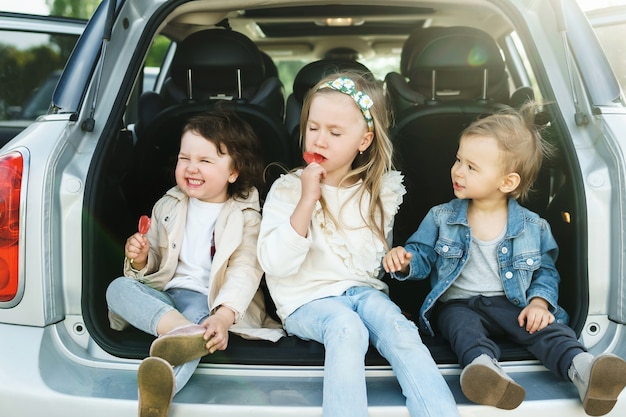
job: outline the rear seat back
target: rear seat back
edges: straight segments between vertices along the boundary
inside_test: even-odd
[[[182,129],[188,118],[203,111],[219,106],[235,112],[250,124],[261,142],[262,156],[266,164],[277,162],[286,166],[292,165],[288,138],[283,124],[284,104],[284,88],[277,76],[266,76],[264,59],[261,52],[251,39],[240,33],[226,29],[210,29],[191,34],[180,43],[174,55],[169,76],[161,93],[147,92],[140,97],[139,119],[136,128],[137,140],[133,169],[128,186],[132,188],[128,193],[133,200],[129,203],[140,215],[148,212],[153,203],[170,187],[175,183],[173,173]]]
[[[406,41],[403,50],[401,64],[401,74],[391,73],[386,76],[386,89],[395,111],[399,113],[408,108],[424,104],[436,104],[446,102],[464,100],[486,101],[490,100],[499,103],[508,103],[510,93],[505,65],[496,42],[486,33],[478,29],[467,27],[429,27],[415,30]]]
[[[409,77],[404,88],[412,89],[426,98],[420,105],[406,107],[397,111],[391,133],[398,165],[404,174],[408,192],[399,214],[396,240],[400,245],[418,225],[430,207],[453,198],[450,180],[450,168],[454,161],[460,135],[464,128],[477,118],[490,114],[506,105],[509,97],[507,77],[503,60],[497,45],[491,37],[477,29],[462,27],[441,28],[434,27],[422,29],[411,34],[417,38],[410,42],[414,47],[405,69]],[[387,84],[387,91],[391,92],[399,86]]]

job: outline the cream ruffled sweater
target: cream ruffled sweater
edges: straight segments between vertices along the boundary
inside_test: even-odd
[[[307,237],[302,237],[291,227],[290,218],[301,195],[300,170],[294,173],[283,175],[273,184],[263,208],[263,216],[257,249],[259,261],[266,274],[266,280],[279,316],[283,320],[296,309],[307,302],[324,297],[339,295],[349,288],[356,286],[368,286],[387,292],[387,285],[380,280],[382,273],[381,262],[385,252],[385,244],[364,224],[368,206],[367,195],[365,199],[351,198],[358,194],[360,182],[351,187],[334,187],[322,184],[322,193],[327,208],[342,227],[338,229],[334,222],[325,216],[320,203],[316,203]],[[402,175],[395,170],[384,175],[381,197],[385,222],[385,235],[390,239],[395,215],[406,191],[402,183]]]

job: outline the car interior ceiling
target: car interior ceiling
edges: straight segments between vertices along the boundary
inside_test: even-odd
[[[90,204],[86,223],[93,231],[85,250],[89,274],[84,281],[83,304],[90,332],[103,349],[116,356],[139,359],[146,356],[153,337],[137,330],[118,332],[109,329],[104,293],[109,282],[121,274],[124,242],[135,230],[140,214],[149,214],[153,203],[174,183],[173,170],[181,127],[188,116],[216,106],[223,106],[236,112],[252,125],[259,136],[267,166],[276,161],[288,169],[302,164],[297,131],[298,112],[304,93],[319,79],[336,68],[368,68],[353,60],[316,59],[295,76],[292,97],[281,96],[281,80],[262,60],[267,59],[251,39],[235,30],[204,28],[181,41],[162,91],[141,95],[135,137],[124,127],[109,145],[93,183],[97,190]],[[389,35],[390,39],[402,38],[403,50],[399,73],[388,74],[384,81],[395,113],[395,124],[391,127],[398,167],[404,174],[408,192],[396,218],[393,243],[401,245],[416,228],[429,207],[453,198],[448,176],[460,131],[474,119],[496,111],[504,106],[518,106],[533,95],[532,89],[511,89],[504,61],[494,38],[476,27],[424,28],[425,20],[435,12],[432,8],[375,6],[368,9],[372,16],[405,15],[402,24],[381,19],[359,26],[358,34]],[[576,260],[580,254],[576,241],[579,237],[577,191],[574,182],[574,167],[562,145],[565,138],[559,133],[557,116],[548,104],[541,122],[545,137],[563,152],[543,166],[533,198],[525,204],[549,221],[560,249],[558,268],[562,278],[560,303],[570,312],[573,329],[580,333],[586,315],[587,291],[585,275]],[[276,364],[281,365],[323,365],[323,347],[317,343],[286,336],[277,343],[245,340],[233,334],[227,350],[202,358],[208,363]],[[353,16],[354,6],[331,5],[322,7],[288,7],[245,11],[244,19],[260,20],[259,27],[271,39],[301,36],[338,36],[353,28],[303,25],[297,18],[328,15],[331,7],[333,16]],[[416,282],[397,282],[385,277],[392,297],[409,317],[416,317],[429,285],[428,280]],[[462,56],[441,56],[442,62],[426,62],[419,59],[419,52],[440,42],[439,49],[458,53],[479,43],[488,58],[481,66],[469,66]],[[445,341],[436,336],[423,338],[438,363],[457,363],[456,359]],[[502,360],[532,359],[531,353],[513,343],[501,341]],[[185,71],[192,68],[194,99],[187,97]],[[387,362],[371,348],[366,361],[372,366]],[[216,93],[239,97],[234,100],[215,100]],[[232,85],[236,70],[241,74],[242,86]],[[460,91],[454,100],[440,92],[446,90]],[[274,304],[266,291],[268,310]],[[269,174],[269,183],[277,176],[278,172]],[[438,74],[433,85],[432,69]],[[446,42],[453,42],[454,48],[447,48]],[[242,94],[233,92],[239,87]]]

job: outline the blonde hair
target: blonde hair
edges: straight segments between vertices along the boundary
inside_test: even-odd
[[[527,199],[540,170],[544,157],[550,158],[556,149],[542,138],[539,126],[535,125],[535,116],[540,105],[531,101],[523,105],[519,110],[512,109],[505,109],[484,118],[476,120],[462,132],[461,139],[472,136],[484,136],[494,138],[503,152],[504,172],[509,173],[517,173],[520,178],[519,186],[508,195],[513,198],[523,200]]]
[[[339,186],[346,181],[351,183],[362,179],[362,185],[358,194],[360,200],[368,194],[369,199],[367,216],[361,215],[370,229],[381,239],[387,248],[387,242],[384,230],[384,214],[380,197],[383,175],[393,169],[392,156],[392,144],[388,133],[389,117],[387,102],[380,82],[374,79],[371,74],[355,71],[347,71],[330,74],[316,84],[307,94],[303,103],[300,124],[300,144],[303,149],[307,122],[312,101],[317,95],[326,94],[345,94],[332,88],[323,88],[328,83],[340,78],[348,78],[354,82],[356,90],[368,95],[373,103],[369,110],[373,123],[373,138],[369,147],[361,154],[357,154],[352,164],[352,169],[340,181]],[[337,224],[337,222],[327,210],[324,201],[320,199],[325,214]]]

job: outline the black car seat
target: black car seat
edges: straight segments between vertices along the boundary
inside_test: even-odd
[[[264,63],[265,72],[265,76],[266,78],[273,77],[279,78],[279,74],[278,69],[275,63],[270,55],[263,51],[261,51],[262,58]]]
[[[284,85],[279,77],[279,71],[277,66],[272,57],[264,51],[260,51],[263,59],[265,71],[265,79],[272,79],[273,89],[278,90],[274,83],[276,79],[280,84],[280,94],[276,98],[275,103],[272,104],[277,109],[277,113],[282,120],[284,120],[285,104],[285,94]]]
[[[411,43],[413,51],[407,52],[404,70],[409,79],[402,86],[386,84],[387,92],[399,88],[410,89],[424,97],[423,103],[397,110],[391,133],[395,148],[397,161],[404,174],[409,192],[405,199],[404,207],[410,207],[410,215],[400,220],[407,223],[398,229],[403,231],[400,241],[408,237],[408,231],[415,229],[430,207],[453,198],[449,170],[454,161],[459,135],[466,126],[477,118],[505,106],[509,99],[507,76],[500,51],[494,40],[482,30],[466,27],[432,27],[413,32]]]
[[[285,124],[291,143],[291,148],[294,162],[297,165],[302,163],[302,151],[300,145],[300,117],[304,99],[309,90],[325,77],[330,74],[349,70],[371,75],[372,79],[374,77],[370,70],[360,62],[348,59],[323,59],[309,63],[301,68],[294,79],[292,92],[287,98],[285,114]]]
[[[460,100],[490,100],[500,103],[508,103],[509,97],[508,79],[498,46],[489,35],[478,29],[467,27],[429,27],[414,30],[406,40],[401,54],[400,73],[390,72],[385,78],[386,92],[396,113],[418,105]]]
[[[136,131],[137,138],[134,172],[128,193],[134,202],[133,206],[142,215],[174,182],[173,173],[182,129],[188,117],[217,106],[233,111],[249,123],[259,138],[265,164],[276,162],[286,166],[292,166],[288,145],[288,138],[283,124],[284,104],[284,92],[282,84],[276,76],[265,77],[265,64],[261,52],[253,42],[243,34],[226,29],[210,29],[194,33],[183,40],[174,54],[169,74],[160,93],[146,92],[140,98],[140,111]]]
[[[191,34],[180,43],[174,55],[168,77],[165,81],[161,93],[146,92],[141,95],[139,105],[139,118],[136,128],[138,136],[143,128],[151,122],[158,111],[176,104],[205,102],[217,100],[238,100],[263,107],[268,114],[281,120],[284,115],[284,92],[283,87],[274,68],[266,68],[267,59],[252,41],[243,34],[227,29],[209,29]]]
[[[408,67],[410,56],[414,50],[417,41],[424,28],[417,28],[411,32],[405,41],[402,47],[400,59],[400,73],[394,72],[388,73],[385,77],[385,91],[394,112],[400,111],[404,109],[415,105],[424,104],[425,98],[422,94],[414,90],[408,86]]]

